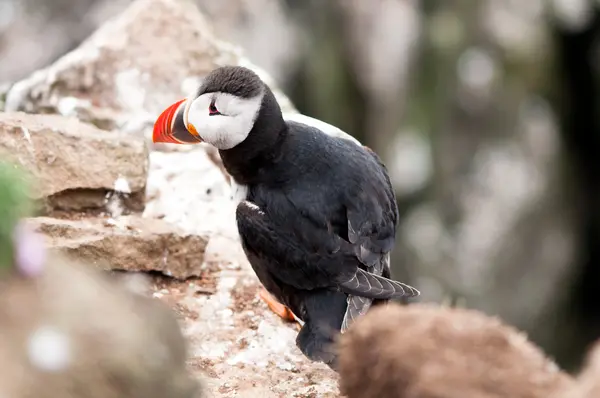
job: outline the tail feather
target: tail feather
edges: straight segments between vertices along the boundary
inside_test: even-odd
[[[341,328],[341,332],[344,333],[349,327],[353,321],[366,313],[370,308],[372,306],[373,300],[371,299],[359,296],[348,296],[347,305],[347,309],[344,316]]]
[[[402,297],[414,297],[420,294],[418,290],[406,284],[373,274],[359,268],[355,275],[349,280],[339,285],[342,291],[347,294],[372,299],[394,299]]]

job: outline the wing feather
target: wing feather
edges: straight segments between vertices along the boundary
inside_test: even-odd
[[[343,321],[341,331],[344,332],[356,318],[365,314],[371,306],[374,299],[380,299],[384,300],[405,297],[414,297],[420,294],[418,290],[406,284],[386,278],[390,273],[390,254],[395,242],[395,234],[399,215],[394,193],[386,168],[376,154],[370,150],[371,155],[378,162],[386,184],[373,185],[370,190],[365,190],[355,197],[354,205],[348,207],[347,217],[348,223],[348,240],[354,247],[354,254],[365,267],[358,269],[348,282],[341,284],[340,289],[348,294],[348,306]]]

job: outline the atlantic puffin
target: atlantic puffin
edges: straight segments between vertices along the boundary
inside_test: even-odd
[[[346,331],[355,319],[366,313],[371,306],[384,303],[391,299],[416,297],[420,292],[413,287],[390,279],[390,253],[394,245],[398,216],[396,198],[385,166],[374,152],[349,140],[329,135],[309,124],[285,119],[274,94],[254,71],[241,66],[222,66],[209,73],[194,94],[167,107],[156,120],[153,131],[153,143],[195,144],[204,142],[217,148],[225,168],[230,175],[236,204],[236,221],[243,249],[256,275],[266,290],[261,296],[273,311],[283,318],[296,320],[301,327],[296,340],[297,347],[311,360],[323,362],[336,369],[335,341],[338,334]]]

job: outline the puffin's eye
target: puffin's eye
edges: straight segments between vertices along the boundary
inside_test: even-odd
[[[209,115],[219,115],[221,114],[218,110],[215,104],[215,99],[212,99],[212,100],[209,106]]]

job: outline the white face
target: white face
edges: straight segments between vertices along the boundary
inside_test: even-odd
[[[262,103],[263,93],[253,98],[242,98],[226,93],[215,92],[204,94],[193,100],[186,110],[186,114],[184,117],[187,121],[188,128],[192,125],[203,141],[221,150],[231,149],[244,141],[252,129]]]

